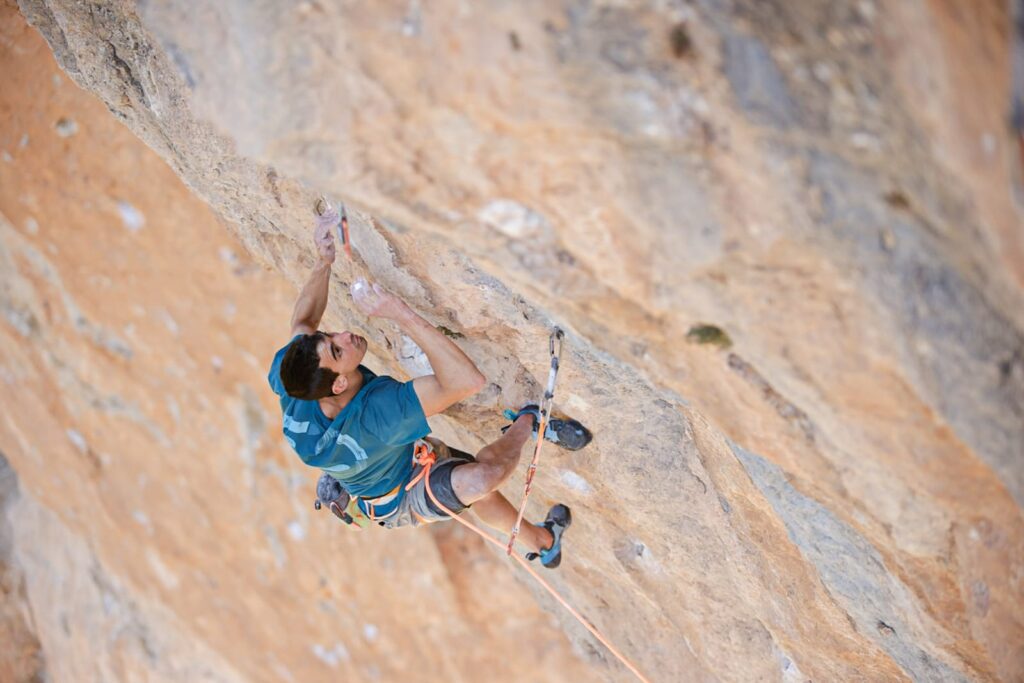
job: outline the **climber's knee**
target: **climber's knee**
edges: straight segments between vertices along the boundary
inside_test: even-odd
[[[491,461],[487,462],[478,462],[461,465],[453,470],[451,474],[451,487],[463,504],[469,505],[498,489],[511,473],[514,468],[514,462],[510,468],[504,463]]]

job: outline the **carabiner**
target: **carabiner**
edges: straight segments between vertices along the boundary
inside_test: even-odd
[[[564,337],[564,332],[559,328],[555,326],[549,338],[549,342],[550,354],[554,356],[561,356],[562,344]],[[557,354],[556,351],[556,340],[558,344]]]

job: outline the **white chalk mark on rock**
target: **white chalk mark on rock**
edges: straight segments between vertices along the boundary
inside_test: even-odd
[[[145,225],[145,217],[140,211],[126,201],[118,201],[117,205],[120,216],[125,227],[132,232],[137,232]]]
[[[167,309],[159,309],[156,313],[156,315],[160,320],[169,332],[175,336],[178,336],[180,332],[180,328],[177,322]]]
[[[83,435],[76,430],[70,428],[65,431],[69,439],[80,453],[85,453],[88,447],[87,443]]]
[[[151,521],[147,514],[143,510],[137,509],[133,511],[132,516],[135,521],[146,530],[147,535],[151,535],[155,532]]]
[[[287,526],[288,533],[291,538],[296,541],[301,541],[305,539],[306,533],[305,527],[298,520],[290,521]]]
[[[64,138],[70,137],[78,132],[78,125],[72,118],[62,117],[55,124],[55,129],[59,137]]]
[[[231,265],[237,265],[239,258],[237,254],[230,248],[226,246],[223,246],[218,249],[218,255],[222,261]]]
[[[179,584],[179,580],[177,576],[160,558],[152,549],[148,549],[146,555],[147,561],[157,578],[164,587],[169,590],[176,589]]]
[[[478,221],[494,229],[511,238],[525,238],[537,235],[548,226],[546,219],[540,214],[526,206],[510,199],[495,199],[486,204],[477,214]]]
[[[403,335],[398,357],[400,365],[413,377],[418,377],[433,374],[433,369],[426,355],[412,339]]]
[[[337,668],[339,662],[349,660],[349,654],[344,645],[340,642],[336,642],[332,649],[327,649],[325,646],[318,644],[313,645],[312,650],[315,656],[332,668]]]
[[[571,470],[562,470],[560,474],[560,480],[568,487],[582,494],[589,494],[593,493],[593,488],[582,476]]]

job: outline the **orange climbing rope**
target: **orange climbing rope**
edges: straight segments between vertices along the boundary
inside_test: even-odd
[[[427,442],[418,441],[414,451],[414,461],[422,466],[421,472],[406,487],[407,491],[422,478],[427,492],[434,504],[453,519],[467,527],[498,548],[505,548],[504,544],[470,522],[458,516],[442,504],[433,493],[430,483],[430,469],[436,461],[436,454]],[[533,569],[527,561],[518,555],[512,554],[511,556],[523,567],[597,639],[625,666],[643,683],[650,683],[648,679],[605,638],[598,630],[564,599],[560,596],[554,588]],[[429,522],[416,514],[421,523]]]

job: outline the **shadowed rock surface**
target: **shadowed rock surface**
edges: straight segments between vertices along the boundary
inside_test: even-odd
[[[273,351],[286,341],[289,306],[312,261],[309,211],[321,191],[349,204],[355,260],[336,264],[327,322],[367,336],[375,368],[405,377],[417,361],[396,330],[353,315],[346,291],[356,276],[378,279],[455,336],[492,383],[435,425],[450,444],[472,451],[498,432],[501,408],[534,398],[545,375],[547,332],[556,323],[568,332],[556,405],[593,428],[596,441],[582,453],[546,450],[530,504],[535,515],[556,500],[572,505],[576,522],[556,584],[653,680],[1017,680],[1024,676],[1024,333],[1024,260],[1019,134],[1010,127],[1013,20],[1005,3],[921,2],[437,3],[109,2],[22,0],[20,9],[46,40],[62,69],[165,160],[194,196],[147,153],[121,141],[105,155],[91,128],[115,135],[98,113],[81,120],[57,94],[41,109],[27,91],[68,92],[73,86],[41,69],[12,10],[6,11],[4,52],[23,94],[4,94],[2,288],[5,399],[0,444],[32,496],[90,549],[63,564],[82,575],[94,561],[141,642],[162,638],[152,675],[182,679],[207,653],[215,680],[307,680],[332,672],[378,679],[524,680],[630,680],[630,674],[502,558],[457,528],[353,537],[308,511],[314,478],[283,445],[264,374]],[[52,592],[29,588],[33,614],[52,613]],[[137,173],[140,185],[109,178],[109,167]],[[14,555],[42,553],[28,538]],[[36,617],[44,653],[53,640]]]
[[[46,668],[26,597],[22,571],[15,555],[12,529],[7,512],[19,499],[17,474],[12,470],[6,458],[0,452],[0,629],[3,645],[0,661],[0,678],[7,681],[46,681]]]

